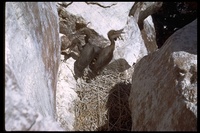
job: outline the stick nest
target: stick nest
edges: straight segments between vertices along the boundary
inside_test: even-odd
[[[110,70],[104,69],[98,76],[89,83],[87,83],[84,79],[78,79],[77,82],[77,88],[76,86],[77,93],[80,99],[75,106],[75,123],[74,128],[78,131],[131,131],[132,122],[131,119],[131,113],[129,109],[128,101],[131,85],[125,78],[124,80],[123,72],[115,72]]]

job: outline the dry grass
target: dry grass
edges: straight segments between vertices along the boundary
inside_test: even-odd
[[[94,79],[89,83],[88,83],[83,79],[78,80],[77,85],[77,93],[80,99],[81,100],[76,103],[75,112],[75,124],[74,126],[75,130],[80,131],[130,131],[132,125],[131,116],[128,104],[128,99],[131,86],[131,84],[126,82],[126,80],[124,80],[123,73],[117,73],[110,70],[108,70],[104,69],[101,74]]]
[[[131,118],[130,111],[128,105],[128,100],[131,84],[127,82],[123,76],[123,72],[119,73],[109,70],[105,69],[102,73],[89,83],[88,83],[83,79],[78,79],[77,84],[76,91],[80,99],[75,106],[75,122],[74,129],[78,131],[131,131]],[[58,6],[58,13],[60,17],[60,23],[61,29],[60,27],[60,32],[67,35],[72,41],[74,37],[71,33],[81,28],[86,26],[83,19],[75,16],[65,11],[64,11],[62,7]],[[108,43],[106,39],[101,36],[97,35],[95,39],[94,37],[95,42],[99,42],[101,46]],[[120,61],[122,62],[121,65],[126,63],[122,60],[115,62],[111,68],[115,70],[117,65],[119,70],[121,70],[121,67],[126,69],[127,66],[122,65],[120,68]],[[65,56],[66,59],[70,57]],[[83,42],[83,39],[80,40]],[[69,5],[63,5],[68,6]],[[131,77],[133,76],[128,76]]]

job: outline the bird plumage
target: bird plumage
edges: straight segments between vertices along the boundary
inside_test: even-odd
[[[85,36],[85,45],[81,51],[80,56],[75,62],[74,67],[75,74],[79,77],[83,76],[84,69],[90,64],[95,57],[98,52],[100,49],[100,48],[94,45],[93,46],[89,40],[91,36],[91,32],[90,29],[86,28],[84,29],[80,32],[80,34],[84,34]]]
[[[116,30],[118,31],[112,30],[111,29],[108,33],[108,37],[111,43],[110,45],[102,49],[98,56],[96,60],[93,64],[90,64],[90,68],[94,73],[98,73],[98,72],[102,71],[102,68],[103,70],[105,66],[107,66],[112,59],[113,57],[113,52],[115,48],[115,40],[121,37],[121,36],[123,29],[119,30]]]

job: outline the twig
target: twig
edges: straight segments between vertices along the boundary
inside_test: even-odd
[[[90,4],[97,5],[104,8],[109,8],[117,4],[118,3],[115,3],[109,6],[104,6],[98,3],[94,2],[87,2],[85,3]]]
[[[30,126],[27,130],[27,131],[31,131],[30,130],[36,122],[36,119]]]
[[[97,125],[99,128],[100,124],[101,114],[100,109],[100,103],[99,92],[99,88],[97,88],[97,100],[98,98],[97,102],[98,106],[97,105],[98,111]]]
[[[61,3],[63,4],[58,3],[59,5],[64,7],[65,8],[66,8],[74,2],[71,2],[67,4],[63,2]]]
[[[73,71],[68,65],[66,65],[71,72],[74,77],[75,75]]]
[[[121,111],[122,111],[121,107],[121,103],[120,90],[118,89],[117,92],[118,90],[118,98],[119,110],[119,114],[120,114],[119,118],[121,118]],[[118,120],[120,120],[119,125],[120,129],[121,127],[121,119]],[[117,88],[120,88],[119,87],[119,85],[117,83]]]

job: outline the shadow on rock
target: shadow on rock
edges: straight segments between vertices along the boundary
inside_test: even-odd
[[[108,100],[106,106],[108,110],[107,115],[107,121],[105,122],[106,124],[98,128],[97,127],[97,131],[131,131],[132,123],[131,116],[131,112],[129,108],[129,106],[128,99],[130,94],[131,84],[129,83],[127,84],[122,82],[117,84],[109,91],[109,93]]]
[[[125,59],[119,58],[121,59],[118,59],[109,64],[106,68],[109,70],[112,70],[118,72],[122,72],[126,70],[131,67]]]
[[[107,65],[104,69],[110,70],[114,72],[122,72],[130,68],[131,67],[125,59],[119,58],[121,59],[118,59]],[[93,71],[89,71],[87,75],[88,79],[89,82],[90,80],[95,78],[97,76],[101,74],[101,72],[99,72],[97,73]]]
[[[71,57],[75,60],[79,59],[78,58],[78,57],[75,53],[71,52],[68,54],[65,52],[61,52],[62,55],[64,55],[64,60],[66,60],[70,58]]]

